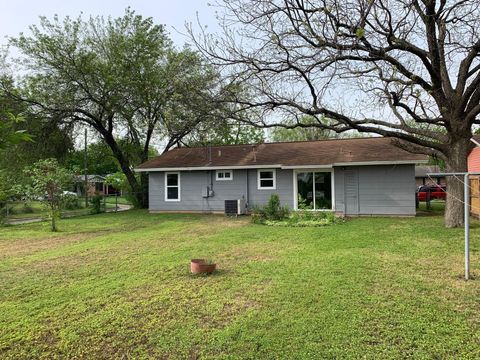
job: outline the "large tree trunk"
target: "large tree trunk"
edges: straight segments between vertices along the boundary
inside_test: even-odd
[[[111,149],[121,168],[131,188],[132,194],[135,198],[136,202],[135,206],[142,208],[148,207],[148,201],[145,199],[147,198],[144,190],[137,180],[133,171],[131,170],[129,161],[125,156],[112,135],[107,133],[103,135],[104,140]]]
[[[463,226],[464,222],[464,176],[447,176],[447,193],[445,213],[445,226],[449,228]],[[446,172],[467,172],[467,158],[470,147],[470,143],[469,138],[463,138],[451,144],[448,158],[446,160]]]

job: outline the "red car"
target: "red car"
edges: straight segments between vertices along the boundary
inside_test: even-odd
[[[419,187],[417,191],[418,195],[418,200],[421,201],[426,201],[427,199],[427,193],[430,193],[430,200],[436,199],[445,200],[447,192],[446,191],[446,186],[444,185],[423,185]]]

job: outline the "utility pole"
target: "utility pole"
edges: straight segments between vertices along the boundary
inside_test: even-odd
[[[85,206],[87,209],[88,205],[88,184],[87,165],[88,167],[87,160],[87,128],[85,128],[84,147],[84,182],[85,202]]]

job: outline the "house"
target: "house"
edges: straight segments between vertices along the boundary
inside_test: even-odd
[[[331,210],[344,215],[394,215],[415,216],[415,164],[427,162],[426,156],[410,153],[396,146],[391,139],[378,137],[297,142],[270,143],[189,148],[175,148],[140,165],[136,171],[149,173],[149,208],[151,212],[224,212],[226,200],[243,199],[248,210],[255,205],[265,204],[272,193],[277,193],[282,204],[294,209]]]
[[[100,175],[96,175],[89,174],[91,175],[87,175],[87,192],[89,196],[93,196],[97,193],[103,195],[114,194],[118,191],[111,186],[105,183],[106,177]],[[85,194],[84,187],[85,189],[85,175],[77,175],[74,182],[75,187],[74,191],[80,196]]]
[[[474,135],[471,140],[474,144],[475,146],[470,152],[467,159],[468,168],[468,172],[480,172],[480,135]]]
[[[439,176],[433,177],[426,175],[432,173],[438,173],[443,172],[438,165],[431,165],[427,166],[423,165],[417,165],[415,168],[415,174],[416,186],[427,185],[436,185],[434,184],[442,185],[446,185],[446,176]]]

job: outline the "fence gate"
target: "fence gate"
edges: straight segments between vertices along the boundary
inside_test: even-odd
[[[470,190],[470,211],[471,215],[475,216],[479,218],[480,218],[480,176],[470,176],[469,180]]]

